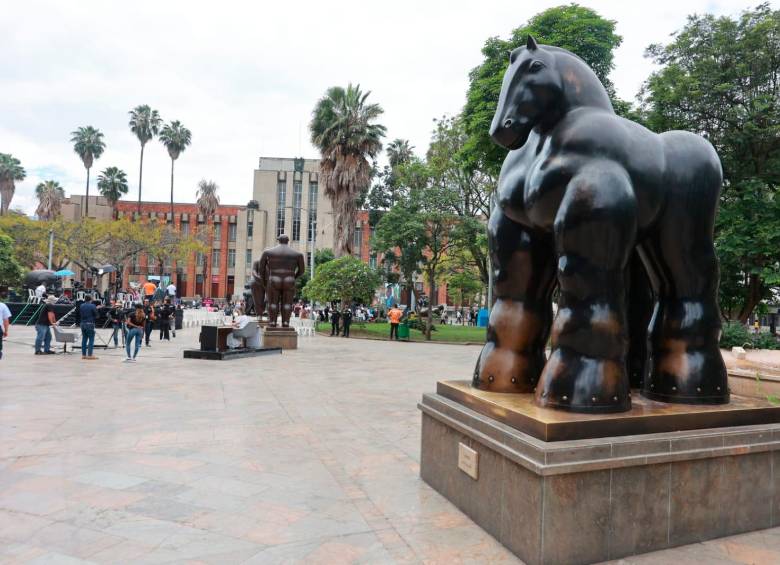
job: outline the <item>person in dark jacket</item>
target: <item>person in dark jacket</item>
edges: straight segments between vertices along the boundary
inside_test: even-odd
[[[171,317],[173,316],[174,310],[170,303],[170,299],[166,298],[164,303],[158,307],[156,312],[158,320],[160,333],[160,340],[164,339],[170,341],[170,337]]]
[[[342,337],[349,337],[350,327],[353,315],[351,310],[349,307],[345,307],[342,313],[342,324],[343,326]]]
[[[150,345],[150,337],[153,329],[154,321],[156,320],[156,316],[154,307],[149,300],[145,300],[143,307],[144,313],[146,317],[145,320],[144,333],[145,343],[148,348]]]
[[[123,345],[125,341],[126,337],[125,317],[126,315],[125,311],[121,304],[114,300],[108,315],[110,316],[113,331],[110,340],[113,339],[115,349],[119,346],[119,336],[121,332]]]
[[[79,307],[80,321],[80,326],[82,337],[81,347],[83,360],[94,360],[99,359],[93,354],[94,348],[94,343],[96,332],[96,324],[98,316],[97,306],[101,302],[97,299],[85,302]]]
[[[339,311],[334,308],[331,313],[331,321],[332,329],[331,336],[338,336],[340,329],[340,318],[341,316]]]

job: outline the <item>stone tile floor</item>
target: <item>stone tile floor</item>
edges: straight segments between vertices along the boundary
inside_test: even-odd
[[[154,340],[151,348],[143,348],[136,364],[121,363],[121,350],[98,351],[99,361],[82,361],[79,356],[32,356],[32,329],[14,327],[0,366],[0,562],[5,563],[469,563],[517,563],[509,552],[418,478],[420,418],[416,405],[423,391],[433,391],[437,378],[468,378],[478,347],[397,343],[318,337],[300,339],[301,349],[274,356],[219,362],[182,359],[181,348],[197,346],[197,329],[183,330],[171,344]],[[620,561],[624,563],[780,563],[780,528],[660,552]]]

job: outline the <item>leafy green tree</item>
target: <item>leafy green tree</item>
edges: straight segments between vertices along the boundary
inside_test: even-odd
[[[504,73],[509,63],[508,52],[525,44],[529,33],[540,43],[564,48],[580,56],[595,72],[607,90],[618,110],[625,110],[629,105],[617,102],[609,75],[613,67],[613,53],[623,39],[615,33],[615,22],[602,17],[592,9],[572,4],[547,9],[531,18],[526,24],[516,28],[507,40],[492,37],[487,40],[482,50],[484,61],[471,71],[466,105],[462,113],[468,140],[465,156],[472,169],[481,170],[496,178],[507,151],[492,142],[488,134],[491,122],[497,105]]]
[[[376,226],[383,212],[391,208],[399,196],[398,192],[404,188],[398,183],[398,168],[411,161],[414,156],[414,148],[407,139],[396,138],[386,148],[389,164],[384,166],[383,170],[374,174],[377,180],[372,186],[368,195],[369,225]]]
[[[141,210],[142,187],[143,159],[145,145],[159,133],[162,120],[157,110],[152,109],[149,105],[140,105],[129,112],[130,118],[128,125],[139,141],[141,146],[139,176],[138,214]]]
[[[377,288],[381,283],[381,279],[376,272],[360,260],[351,256],[343,256],[326,263],[315,272],[315,276],[303,289],[304,296],[311,300],[323,303],[339,301],[345,306],[354,301],[361,303],[370,303]]]
[[[21,280],[23,274],[23,270],[16,258],[14,251],[14,244],[11,237],[0,232],[0,287],[6,287],[18,284]]]
[[[438,182],[435,169],[423,161],[415,159],[400,169],[402,183],[409,188],[408,193],[395,204],[380,220],[375,231],[375,247],[377,251],[390,254],[399,249],[403,258],[404,252],[408,250],[409,254],[405,259],[411,265],[412,260],[416,260],[416,268],[423,273],[431,288],[430,307],[435,307],[436,283],[440,267],[449,251],[455,247],[462,238],[461,223],[460,218],[452,211],[458,196],[457,192],[443,188]],[[432,315],[428,315],[426,322],[426,339],[431,340]]]
[[[181,154],[191,143],[191,134],[190,130],[183,126],[180,121],[175,120],[168,124],[164,125],[159,134],[159,139],[165,146],[171,159],[171,198],[170,202],[171,208],[171,218],[173,218],[174,212],[174,164]]]
[[[780,180],[780,11],[770,9],[769,4],[763,4],[736,17],[690,16],[685,26],[667,46],[651,45],[646,54],[662,68],[652,74],[643,87],[642,100],[647,126],[658,132],[674,129],[683,129],[702,133],[713,143],[721,159],[724,173],[724,184],[716,226],[716,248],[721,264],[720,304],[725,315],[745,322],[758,304],[780,286],[780,199],[778,192]]]
[[[15,182],[24,180],[26,173],[25,169],[21,166],[21,162],[10,154],[0,153],[0,215],[6,215],[15,192]]]
[[[315,106],[310,124],[311,141],[321,152],[320,170],[325,189],[325,193],[331,200],[334,217],[334,236],[335,256],[352,255],[358,198],[368,190],[373,172],[372,162],[381,150],[381,140],[385,133],[385,127],[374,122],[384,113],[380,105],[365,103],[370,92],[363,93],[358,85],[349,84],[346,89],[339,87],[330,87]]]
[[[105,144],[103,140],[103,133],[91,126],[79,127],[79,128],[71,133],[71,140],[74,150],[81,159],[87,171],[86,190],[85,216],[88,216],[90,170],[95,160],[99,159],[105,149]]]
[[[315,251],[314,255],[315,267],[319,267],[324,264],[335,259],[335,255],[332,249],[327,248],[323,248]]]
[[[60,215],[62,202],[65,197],[64,190],[58,182],[52,180],[48,180],[38,184],[36,188],[36,195],[39,201],[36,211],[38,218],[42,220],[52,220],[56,218]]]
[[[102,196],[108,200],[114,209],[116,204],[120,198],[128,192],[128,185],[126,173],[122,170],[116,167],[109,167],[100,173],[98,180],[98,189]]]

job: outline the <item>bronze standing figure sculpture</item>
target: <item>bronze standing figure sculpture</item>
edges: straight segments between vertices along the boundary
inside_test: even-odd
[[[277,317],[281,310],[282,328],[288,328],[295,291],[295,280],[305,272],[305,264],[303,254],[290,248],[288,236],[283,234],[278,237],[278,245],[265,250],[262,254],[260,259],[254,263],[253,274],[254,281],[252,287],[253,299],[258,316],[264,311],[268,311],[270,328],[277,328]]]
[[[713,242],[713,227],[722,179],[721,164],[713,148],[703,137],[679,130],[658,135],[615,114],[606,92],[591,68],[567,50],[537,44],[530,36],[526,46],[512,51],[490,133],[494,141],[510,150],[503,164],[497,190],[497,203],[489,221],[489,247],[495,271],[495,303],[490,318],[487,342],[479,357],[472,386],[496,392],[534,392],[537,405],[581,412],[616,412],[630,410],[630,374],[645,397],[666,402],[705,404],[728,403],[729,394],[725,367],[718,346],[720,319],[716,300],[719,272]],[[558,315],[552,320],[551,299],[556,283],[560,290]],[[548,360],[543,350],[552,332],[552,352]]]

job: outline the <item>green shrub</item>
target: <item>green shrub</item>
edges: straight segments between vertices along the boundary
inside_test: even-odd
[[[722,335],[720,341],[720,347],[728,349],[737,346],[753,349],[780,349],[780,344],[777,338],[767,333],[763,333],[756,334],[751,332],[749,328],[737,322],[732,322],[724,325]]]

